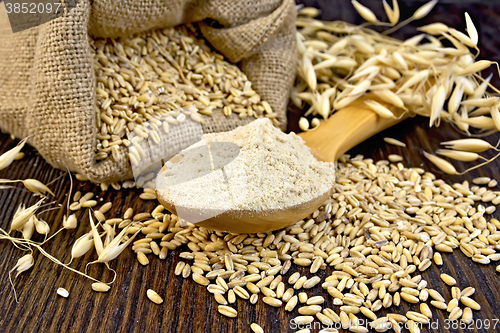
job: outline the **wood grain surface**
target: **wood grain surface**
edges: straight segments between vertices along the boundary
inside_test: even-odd
[[[238,299],[236,306],[240,316],[236,319],[223,318],[217,311],[217,304],[205,288],[188,279],[184,279],[173,274],[180,250],[170,252],[164,261],[151,256],[150,265],[142,267],[129,248],[110,265],[117,273],[116,281],[108,293],[96,293],[91,290],[91,281],[53,263],[35,251],[33,268],[13,280],[19,300],[17,304],[7,275],[23,252],[7,241],[0,241],[0,304],[2,312],[0,316],[0,332],[250,332],[249,323],[257,322],[268,332],[292,332],[289,321],[297,315],[296,310],[291,313],[264,305],[261,300],[255,305]],[[443,124],[438,128],[429,128],[426,119],[418,117],[409,119],[361,144],[350,152],[379,160],[393,153],[402,155],[406,166],[421,167],[432,172],[449,183],[472,179],[478,176],[486,176],[500,180],[500,160],[463,176],[446,176],[422,157],[422,150],[435,151],[441,141],[462,137],[451,126]],[[444,256],[444,265],[438,268],[434,265],[422,274],[431,286],[450,299],[450,291],[439,278],[439,274],[445,272],[455,277],[461,289],[471,285],[477,289],[474,298],[483,306],[480,312],[474,312],[475,323],[471,330],[446,328],[447,312],[433,310],[433,321],[438,323],[439,327],[430,329],[423,328],[422,332],[500,332],[500,323],[493,329],[494,320],[500,318],[500,280],[494,264],[478,265],[457,250]],[[436,19],[463,28],[463,10],[471,6],[477,9],[472,15],[481,31],[480,46],[486,58],[498,59],[499,32],[495,25],[500,14],[499,5],[491,6],[484,1],[480,4],[470,2],[464,5],[440,4],[436,10]],[[67,173],[51,168],[32,148],[26,148],[27,156],[22,160],[16,161],[7,169],[0,171],[0,178],[20,179],[35,178],[47,183],[57,178],[52,187],[56,204],[66,205],[70,184]],[[156,203],[139,200],[139,190],[129,190],[101,192],[99,188],[89,183],[76,182],[74,188],[83,192],[95,190],[100,202],[113,201],[113,207],[108,216],[119,216],[129,206],[136,211],[152,210]],[[62,232],[44,246],[45,250],[64,262],[69,260],[71,244],[89,229],[88,211],[78,211],[79,228]],[[7,229],[17,206],[20,202],[33,203],[37,200],[19,184],[13,189],[0,190],[0,227]],[[324,1],[304,1],[325,9],[325,18],[355,21],[355,16],[348,1]],[[51,226],[52,233],[61,226],[63,210],[52,210],[41,215]],[[113,275],[100,264],[88,267],[88,274],[109,281]],[[147,299],[145,291],[153,288],[166,301],[161,305],[156,305]],[[86,263],[96,259],[93,253],[74,261],[71,266],[84,272]],[[0,135],[0,153],[13,147],[16,143],[6,135]],[[407,143],[407,148],[389,146],[382,140],[387,135]],[[325,296],[327,306],[338,309],[324,290],[317,287],[307,293]],[[400,307],[392,307],[383,311],[404,313],[414,307],[403,301]],[[71,294],[66,300],[55,293],[58,287],[65,287]],[[500,136],[494,135],[487,138],[490,142],[496,142]],[[482,28],[482,21],[492,25],[490,29]],[[323,278],[329,274],[329,270],[318,273]],[[468,165],[457,163],[459,169],[464,170]],[[285,277],[298,270],[292,267]],[[492,325],[489,329],[484,326],[488,319]],[[292,113],[290,118],[292,124],[297,115]],[[307,276],[311,275],[306,269],[300,269]],[[422,2],[413,2],[413,8]],[[500,218],[499,211],[493,215]],[[37,235],[34,240],[43,240]]]

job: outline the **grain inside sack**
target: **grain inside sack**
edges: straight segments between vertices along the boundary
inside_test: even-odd
[[[130,139],[148,139],[151,149],[161,149],[160,141],[173,139],[169,128],[183,122],[188,118],[203,125],[214,112],[228,117],[233,113],[238,114],[242,125],[258,117],[267,117],[273,120],[274,125],[279,126],[278,116],[267,101],[262,101],[260,96],[253,90],[251,82],[237,66],[230,63],[220,54],[212,50],[197,36],[193,27],[181,26],[174,28],[152,30],[142,34],[116,39],[97,39],[94,43],[95,52],[94,63],[97,81],[97,106],[96,124],[99,130],[97,137],[97,161],[112,155],[115,160],[119,160],[119,146],[131,147]],[[137,167],[142,157],[129,152],[131,161]]]

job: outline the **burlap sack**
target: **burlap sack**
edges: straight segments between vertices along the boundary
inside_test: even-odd
[[[4,5],[0,3],[0,128],[20,138],[33,135],[28,141],[53,167],[75,171],[96,182],[112,182],[131,178],[132,174],[125,147],[120,149],[119,159],[109,158],[96,163],[95,87],[92,49],[88,38],[124,36],[154,28],[174,26],[182,23],[197,22],[202,33],[209,43],[231,61],[239,64],[263,99],[268,101],[278,114],[281,125],[286,126],[286,104],[295,73],[295,6],[292,0],[146,0],[140,2],[132,0],[81,0],[75,8],[65,15],[39,27],[13,34],[9,27]],[[234,116],[227,118],[220,113],[215,113],[203,126],[204,133],[230,130],[249,121]],[[182,134],[169,143],[172,147],[184,147],[189,138]]]

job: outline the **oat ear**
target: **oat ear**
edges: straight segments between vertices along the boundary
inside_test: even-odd
[[[114,259],[130,244],[140,231],[140,229],[135,232],[127,241],[120,245],[119,243],[128,230],[129,227],[127,227],[121,231],[120,234],[115,237],[108,245],[99,256],[97,262],[106,263]]]
[[[467,12],[465,13],[466,25],[466,29],[471,40],[474,44],[475,45],[477,45],[478,41],[478,33],[476,29],[472,20]]]
[[[43,195],[47,193],[51,194],[53,196],[54,194],[48,187],[41,182],[37,180],[33,179],[27,179],[23,181],[22,181],[25,187],[32,192],[36,194]]]
[[[351,2],[354,7],[359,14],[364,19],[368,22],[375,23],[373,22],[378,22],[378,20],[375,15],[371,10],[366,7],[362,5],[357,1],[356,0],[352,0]]]
[[[414,20],[418,20],[428,15],[430,12],[438,2],[438,0],[431,0],[416,10],[412,16],[413,21]]]
[[[13,230],[19,230],[22,226],[28,222],[30,218],[34,215],[36,211],[44,200],[43,197],[41,200],[36,203],[32,206],[27,208],[20,211],[16,214],[15,215],[11,223],[11,225],[9,233]]]
[[[89,219],[91,227],[91,229],[94,241],[94,245],[98,256],[102,253],[104,249],[102,240],[92,218],[91,212],[89,210]]]
[[[400,14],[398,5],[397,0],[393,0],[393,8],[390,8],[390,7],[386,1],[387,0],[383,0],[383,6],[387,16],[392,26],[394,26],[398,23]]]
[[[0,170],[4,169],[10,165],[15,159],[17,155],[21,150],[24,146],[28,138],[25,138],[19,142],[15,147],[6,152],[1,155],[0,156]]]
[[[453,165],[447,161],[437,156],[428,153],[424,151],[424,156],[428,159],[442,171],[448,174],[453,175],[457,175],[459,174]]]

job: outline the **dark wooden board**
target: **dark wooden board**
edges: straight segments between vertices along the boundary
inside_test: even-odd
[[[53,263],[35,251],[35,266],[13,280],[20,303],[16,303],[8,278],[8,273],[23,253],[7,241],[0,241],[0,301],[2,312],[0,319],[0,332],[250,332],[249,324],[256,321],[268,332],[290,332],[290,320],[298,314],[296,310],[291,313],[269,307],[260,300],[255,306],[246,301],[237,300],[238,319],[229,319],[218,314],[216,303],[206,290],[189,279],[185,280],[172,274],[180,251],[172,251],[164,261],[153,257],[147,267],[140,266],[130,248],[110,265],[117,273],[116,282],[108,293],[100,294],[90,290],[91,281]],[[439,147],[439,142],[461,137],[449,124],[429,129],[426,119],[417,117],[385,131],[352,150],[351,154],[361,154],[379,160],[393,153],[402,154],[406,166],[423,167],[450,183],[466,180],[482,175],[500,180],[500,159],[488,166],[463,176],[452,177],[443,174],[421,156],[422,150],[433,151]],[[435,265],[423,274],[432,287],[440,291],[446,298],[450,298],[449,288],[440,281],[439,274],[445,272],[455,277],[459,287],[473,286],[477,289],[474,298],[482,305],[482,311],[474,312],[475,324],[473,330],[460,330],[446,329],[446,312],[433,310],[434,320],[440,325],[423,332],[500,332],[500,324],[495,328],[478,328],[488,320],[493,324],[500,316],[500,280],[494,264],[483,266],[474,263],[457,250],[452,254],[444,255],[444,265],[438,269]],[[498,59],[499,32],[496,26],[496,18],[500,16],[500,6],[469,1],[466,5],[441,4],[435,11],[441,14],[431,19],[463,27],[462,15],[465,7],[478,9],[474,15],[481,32],[481,48],[487,59]],[[26,148],[27,156],[0,173],[0,178],[20,179],[35,178],[47,183],[61,176],[52,186],[56,195],[54,201],[65,206],[70,186],[69,178],[64,172],[51,168],[32,148]],[[138,200],[139,190],[127,190],[102,192],[93,184],[77,182],[75,188],[82,191],[96,191],[99,202],[114,201],[110,216],[122,214],[129,205],[138,211],[154,208],[155,203]],[[44,246],[45,250],[64,262],[68,261],[72,243],[89,229],[88,217],[82,212],[78,212],[79,226],[76,230],[62,232]],[[19,184],[15,189],[0,190],[1,227],[7,229],[16,207],[20,202],[33,203],[36,199]],[[324,18],[355,21],[356,17],[350,6],[350,1],[324,1],[303,1],[324,8]],[[44,217],[51,225],[53,233],[61,225],[62,211],[48,211]],[[91,265],[87,271],[91,275],[108,281],[113,276],[101,265]],[[155,305],[145,297],[148,288],[156,290],[165,300],[163,305]],[[406,142],[408,149],[386,145],[382,139],[386,135]],[[86,263],[96,259],[95,254],[89,254],[71,264],[75,269],[84,270]],[[16,144],[6,135],[0,135],[0,151],[4,152]],[[58,297],[55,290],[62,286],[71,292],[68,299]],[[412,307],[403,301],[401,306],[387,311],[404,313]],[[320,288],[315,288],[307,294],[329,296]],[[500,136],[496,135],[486,138],[491,142],[496,142]],[[298,269],[293,267],[286,277]],[[323,278],[330,271],[319,273]],[[332,306],[330,296],[326,305]],[[463,170],[467,165],[457,164]],[[482,27],[482,22],[486,22],[487,27]]]

